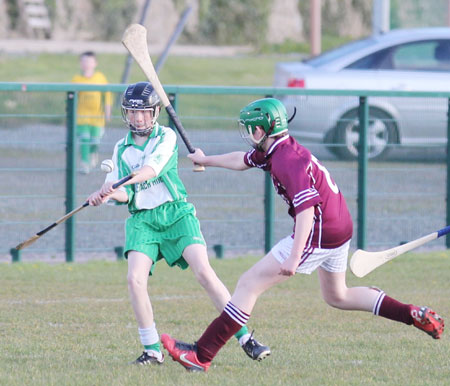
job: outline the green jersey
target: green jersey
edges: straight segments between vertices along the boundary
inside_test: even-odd
[[[147,165],[151,167],[156,173],[156,177],[141,183],[139,183],[119,188],[126,191],[129,199],[127,204],[130,213],[134,213],[143,209],[153,209],[167,202],[183,200],[187,197],[186,190],[178,174],[178,148],[176,142],[176,134],[171,128],[159,125],[157,122],[151,134],[145,143],[141,146],[136,145],[130,131],[127,136],[116,143],[113,154],[113,160],[115,167],[113,171],[107,175],[105,182],[110,182],[115,181]]]

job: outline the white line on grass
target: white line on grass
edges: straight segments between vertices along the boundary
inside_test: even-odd
[[[0,303],[11,305],[30,304],[49,304],[72,303],[88,303],[92,302],[99,303],[108,303],[127,302],[130,300],[127,298],[74,298],[67,299],[32,299],[0,300]],[[166,295],[162,296],[151,296],[151,301],[167,301],[185,299],[200,299],[200,296],[176,295]]]

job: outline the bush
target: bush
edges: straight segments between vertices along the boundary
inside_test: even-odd
[[[122,36],[123,32],[132,19],[136,11],[136,5],[134,1],[122,0],[110,0],[106,1],[102,0],[91,0],[98,24],[99,38],[106,41],[115,40],[119,39]]]
[[[251,44],[260,47],[264,42],[269,10],[269,0],[200,0],[199,25],[199,40],[217,44],[230,44],[234,45],[245,44]]]

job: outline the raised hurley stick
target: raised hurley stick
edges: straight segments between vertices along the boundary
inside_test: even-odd
[[[358,277],[363,277],[385,263],[409,251],[437,238],[450,233],[450,225],[437,231],[412,241],[407,243],[387,250],[375,252],[369,252],[358,249],[352,256],[350,262],[350,270]]]
[[[147,31],[145,27],[139,24],[131,24],[125,31],[122,40],[123,44],[138,64],[152,85],[155,91],[158,95],[169,116],[172,120],[177,130],[190,153],[194,153],[195,150],[191,143],[183,126],[171,104],[163,88],[155,70],[149,54],[147,42]],[[195,164],[193,171],[200,172],[205,170],[204,166]]]
[[[42,236],[61,223],[64,222],[77,213],[83,209],[89,206],[89,202],[87,200],[86,202],[60,218],[50,225],[37,233],[33,236],[27,240],[19,244],[15,248],[16,250],[20,250],[25,248],[32,244]],[[112,188],[116,189],[128,181],[135,176],[135,173],[131,173],[131,174],[123,178],[114,184]]]

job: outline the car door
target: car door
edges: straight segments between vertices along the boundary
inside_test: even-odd
[[[414,42],[410,42],[390,47],[367,56],[347,66],[348,69],[377,71],[379,84],[383,89],[395,91],[448,91],[450,83],[450,39],[429,39]],[[436,142],[440,143],[445,141],[447,102],[445,98],[416,98],[393,97],[385,99],[385,103],[390,104],[398,114],[398,126],[400,131],[399,135],[402,143]]]

